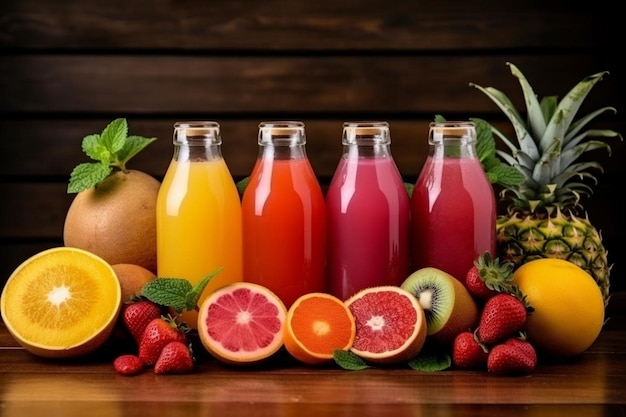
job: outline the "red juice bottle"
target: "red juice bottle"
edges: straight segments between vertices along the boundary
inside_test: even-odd
[[[262,122],[259,127],[259,153],[242,198],[242,209],[244,280],[262,285],[273,291],[288,307],[300,296],[310,292],[326,292],[325,273],[326,243],[325,205],[323,193],[306,154],[305,146],[306,142],[304,124],[300,122]]]
[[[345,123],[342,136],[343,152],[326,195],[326,212],[328,229],[327,274],[330,293],[341,299],[346,299],[361,289],[379,285],[400,285],[407,276],[409,269],[409,197],[400,173],[391,154],[389,125],[385,122],[368,122],[364,123]]]
[[[495,230],[496,214],[496,202],[494,192],[476,154],[476,131],[473,122],[430,123],[429,142],[429,153],[416,183],[411,200],[411,258],[413,271],[425,267],[433,267],[443,270],[462,282],[476,258],[487,251],[494,255],[496,242]]]

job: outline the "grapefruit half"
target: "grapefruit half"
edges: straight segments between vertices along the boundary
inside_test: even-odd
[[[427,331],[425,313],[415,297],[408,291],[396,286],[377,286],[361,290],[349,298],[345,302],[354,316],[356,324],[356,334],[351,351],[365,360],[375,364],[388,365],[408,362],[419,354],[425,342]]]
[[[222,362],[235,365],[254,364],[269,358],[283,346],[283,334],[287,310],[284,304],[277,295],[267,288],[257,284],[246,282],[237,282],[220,288],[208,296],[202,303],[199,310],[197,326],[198,334],[202,344],[211,355]]]

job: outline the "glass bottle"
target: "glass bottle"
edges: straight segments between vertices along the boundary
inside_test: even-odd
[[[431,123],[429,131],[429,152],[414,189],[411,201],[411,209],[412,271],[429,266],[443,270],[462,282],[474,260],[488,250],[494,256],[496,241],[495,235],[496,205],[495,195],[476,153],[476,131],[473,122],[461,121],[455,122]]]
[[[361,289],[379,285],[400,285],[409,273],[409,244],[410,200],[401,175],[391,154],[390,146],[391,142],[389,126],[387,122],[346,122],[343,126],[342,144],[343,152],[326,195],[328,241],[327,264],[327,275],[330,291],[333,295],[345,300]]]
[[[300,122],[264,122],[260,124],[258,138],[259,152],[242,199],[244,272],[244,280],[265,286],[274,292],[288,307],[300,296],[310,292],[325,291],[325,252],[326,244],[325,205],[322,191],[306,153],[306,141],[304,124]]]
[[[241,207],[239,195],[234,181],[222,155],[220,127],[217,122],[193,122],[177,122],[174,126],[174,155],[163,179],[157,200],[157,268],[159,277],[182,278],[189,280],[192,284],[223,267],[204,290],[198,305],[212,292],[219,287],[243,279]],[[192,328],[197,328],[197,311],[183,312],[182,319]]]

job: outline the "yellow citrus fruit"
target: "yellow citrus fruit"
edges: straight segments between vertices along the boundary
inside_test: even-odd
[[[8,279],[2,293],[0,304],[1,315],[8,330],[20,345],[33,354],[43,357],[59,359],[66,359],[85,355],[99,348],[109,337],[115,326],[121,305],[121,290],[119,282],[110,264],[95,254],[78,248],[58,247],[43,251],[31,257],[18,266]]]
[[[534,310],[528,317],[526,327],[527,337],[537,349],[555,358],[564,359],[578,355],[588,349],[598,336],[604,323],[605,306],[601,291],[592,277],[580,267],[566,260],[551,258],[532,260],[520,266],[514,274],[513,281],[521,290]]]
[[[156,275],[151,271],[144,267],[139,265],[123,263],[121,264],[115,264],[111,266],[115,272],[120,283],[122,294],[122,303],[130,301],[135,296],[140,295],[143,288],[147,283],[157,278]]]
[[[318,292],[306,294],[298,298],[288,310],[283,339],[285,348],[293,357],[306,364],[315,365],[327,363],[333,361],[333,354],[336,349],[349,350],[355,340],[356,328],[355,319],[350,310],[344,302],[338,298],[329,294]]]

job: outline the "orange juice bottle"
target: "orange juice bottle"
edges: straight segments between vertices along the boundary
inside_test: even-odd
[[[213,291],[223,285],[242,280],[242,234],[240,198],[234,181],[222,155],[220,128],[217,122],[177,122],[174,127],[174,155],[162,183],[157,200],[157,275],[162,278],[185,278],[193,284],[222,267],[221,272],[214,277],[204,291],[198,305]],[[197,311],[183,312],[182,319],[192,328],[197,328]]]
[[[310,292],[325,291],[325,259],[326,243],[325,204],[323,194],[306,154],[305,147],[306,142],[304,124],[300,122],[264,122],[259,125],[259,154],[242,199],[244,274],[244,280],[262,285],[273,291],[288,307],[300,296]]]

